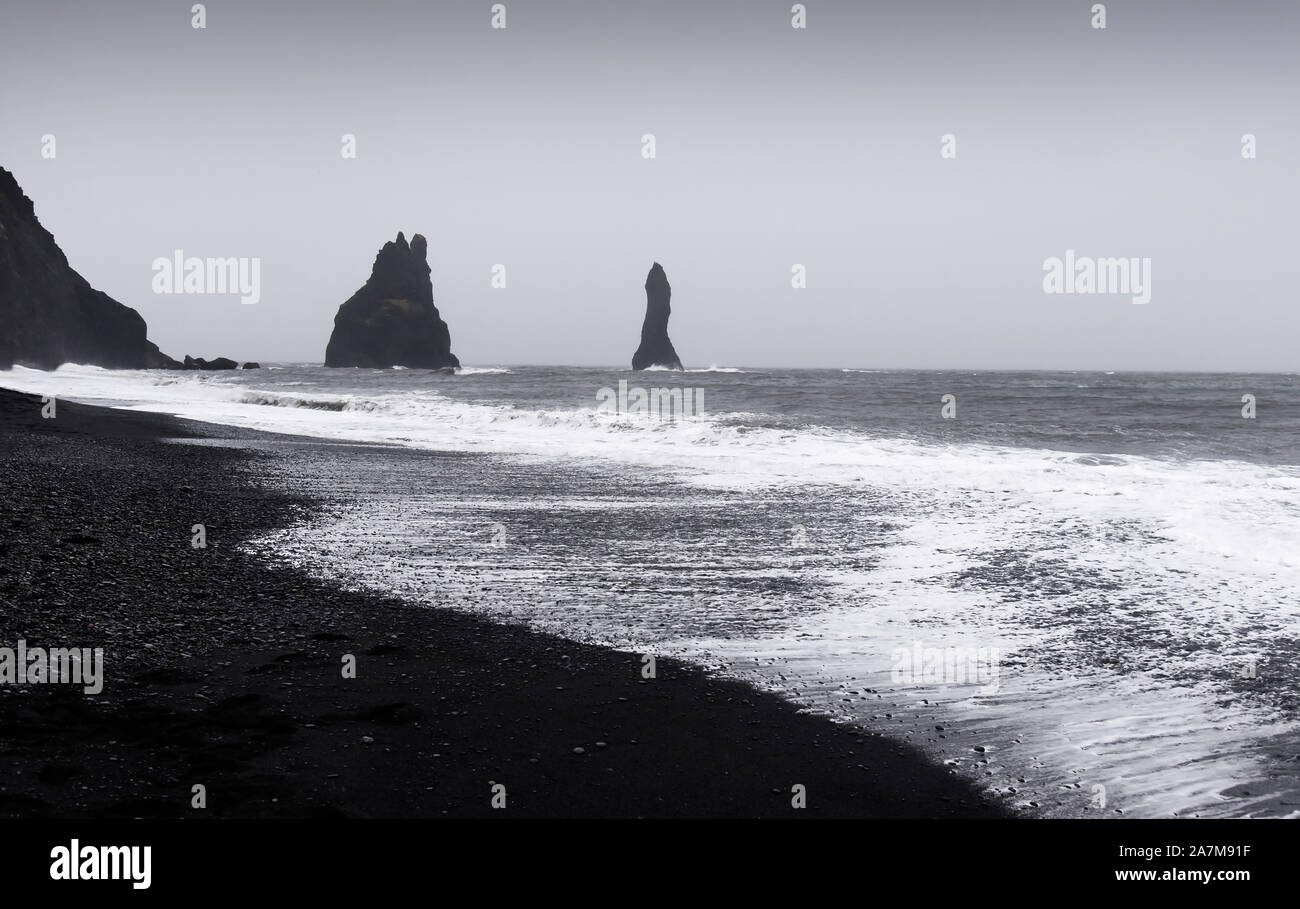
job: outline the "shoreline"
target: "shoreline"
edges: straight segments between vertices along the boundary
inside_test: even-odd
[[[0,816],[9,817],[837,817],[1009,817],[1000,802],[902,742],[801,712],[793,703],[676,660],[659,658],[657,679],[642,680],[640,655],[571,641],[458,611],[416,607],[393,597],[348,591],[239,551],[238,544],[308,514],[318,503],[258,484],[258,459],[296,456],[247,446],[269,434],[59,401],[56,419],[42,420],[38,397],[0,389],[0,443],[7,475],[0,512],[0,645],[104,647],[105,691],[87,697],[74,685],[0,685],[0,749],[14,771],[0,788]],[[191,548],[191,526],[206,524],[207,548]],[[350,653],[357,660],[357,678],[342,679],[341,660]],[[506,808],[490,806],[495,783],[506,785]],[[191,808],[194,785],[206,786],[207,808]],[[806,787],[807,808],[791,807],[794,785]],[[294,439],[295,446],[325,446],[328,440]],[[170,444],[167,438],[185,438],[205,444]]]

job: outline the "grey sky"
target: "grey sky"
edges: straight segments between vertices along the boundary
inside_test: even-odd
[[[321,361],[336,308],[364,282],[377,249],[400,230],[428,236],[436,299],[463,363],[627,364],[639,339],[646,270],[660,260],[673,286],[672,337],[686,365],[1295,370],[1299,327],[1294,209],[1300,194],[1300,3],[1110,2],[1104,32],[1089,27],[1091,2],[808,2],[808,29],[791,29],[790,2],[579,2],[507,0],[508,29],[489,28],[491,2],[208,2],[206,31],[190,28],[190,2],[47,2],[22,6],[5,0],[0,38],[0,152],[78,272],[140,313],[167,354]],[[250,307],[233,297],[153,295],[150,262],[179,248],[194,256],[260,256],[263,299]],[[1151,257],[1154,294],[1144,307],[1123,296],[1046,296],[1042,260],[1072,248],[1081,256]],[[1241,158],[1242,133],[1258,136],[1258,159]],[[940,159],[940,136],[956,135],[957,160]],[[792,264],[808,267],[808,289],[791,289]],[[340,157],[342,134],[356,134],[357,160]],[[506,264],[508,288],[490,287],[492,264]],[[56,135],[57,159],[41,159],[41,135]],[[656,135],[657,159],[641,158],[644,133]]]

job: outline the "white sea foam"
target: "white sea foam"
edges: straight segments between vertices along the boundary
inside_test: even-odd
[[[754,423],[758,416],[723,412],[689,420],[659,421],[596,412],[594,406],[544,409],[450,399],[433,385],[396,391],[341,394],[208,373],[112,372],[91,367],[66,367],[51,373],[16,368],[0,375],[0,386],[262,430],[435,449],[518,454],[552,459],[591,458],[667,473],[699,488],[755,494],[804,484],[843,514],[875,515],[880,497],[888,499],[891,534],[878,562],[866,568],[834,561],[819,568],[819,578],[835,589],[823,608],[787,623],[771,636],[738,620],[721,636],[696,628],[643,641],[705,661],[721,657],[734,667],[760,653],[779,662],[758,664],[751,676],[806,704],[859,719],[876,704],[862,695],[839,697],[850,678],[881,680],[890,650],[920,636],[936,645],[971,640],[997,647],[1012,660],[996,696],[965,695],[949,706],[1006,735],[1003,759],[1022,767],[1038,762],[1057,780],[1083,765],[1135,814],[1268,812],[1251,800],[1231,801],[1220,793],[1260,775],[1252,740],[1288,734],[1290,726],[1222,682],[1249,661],[1284,666],[1295,657],[1292,635],[1300,620],[1300,469],[1223,460],[1169,461],[1131,455],[1090,456],[1046,450],[967,444],[929,444],[825,428],[774,428]],[[323,572],[338,571],[321,541],[345,539],[368,519],[358,513],[341,515],[338,527],[299,528],[277,541]],[[583,637],[601,624],[598,605],[574,598],[583,607],[569,615],[559,602],[511,616]],[[920,709],[924,691],[895,692],[901,710]],[[392,585],[392,573],[368,574],[362,564],[358,584]],[[779,600],[740,603],[746,610],[782,609]]]
[[[595,408],[537,409],[453,400],[429,388],[394,393],[357,395],[286,393],[277,384],[231,383],[220,374],[114,371],[67,365],[52,373],[18,367],[0,374],[0,384],[23,391],[128,407],[260,430],[439,449],[610,459],[674,471],[682,481],[721,488],[825,484],[851,487],[863,484],[966,504],[952,513],[973,515],[968,532],[979,530],[982,515],[1001,513],[1004,544],[1013,545],[1016,530],[1034,519],[1074,520],[1094,526],[1130,520],[1153,526],[1201,562],[1295,571],[1300,564],[1300,469],[1232,461],[1168,461],[1133,456],[1090,458],[1055,451],[975,445],[936,445],[812,427],[796,430],[755,427],[743,415],[721,412],[704,418],[664,421],[598,412]]]

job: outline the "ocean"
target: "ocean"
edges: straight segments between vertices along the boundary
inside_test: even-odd
[[[351,469],[343,476],[337,462],[272,464],[264,481],[310,491],[328,504],[298,524],[248,544],[250,550],[351,587],[387,592],[421,605],[474,611],[581,640],[688,659],[775,692],[815,712],[911,742],[1027,813],[1061,816],[1300,816],[1300,645],[1300,375],[714,368],[634,373],[625,368],[467,367],[457,374],[273,364],[259,370],[224,372],[109,371],[83,366],[0,372],[0,385],[34,393],[349,444]],[[460,453],[437,476],[385,455],[385,445]],[[675,389],[695,405],[691,416],[621,412],[638,390],[666,405]]]

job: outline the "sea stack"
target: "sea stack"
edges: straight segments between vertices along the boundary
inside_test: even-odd
[[[414,234],[409,245],[400,231],[395,240],[385,243],[376,258],[368,281],[338,309],[325,357],[325,366],[380,368],[402,366],[411,368],[440,369],[459,367],[459,359],[451,353],[449,330],[433,302],[430,267],[427,262],[427,242],[421,234]]]
[[[33,202],[22,191],[12,173],[0,167],[0,370],[18,365],[49,370],[70,362],[110,368],[176,368],[180,364],[161,353],[156,345],[148,341],[145,320],[135,311],[92,287],[70,265],[51,234],[42,227],[35,215]]]
[[[671,288],[661,265],[656,261],[648,274],[645,284],[647,307],[641,333],[641,342],[633,357],[632,368],[636,371],[656,366],[679,370],[684,368],[666,331],[671,310],[670,305]]]
[[[221,370],[236,369],[238,364],[229,358],[219,357],[209,361],[203,358],[196,358],[185,355],[182,368],[188,370]]]

